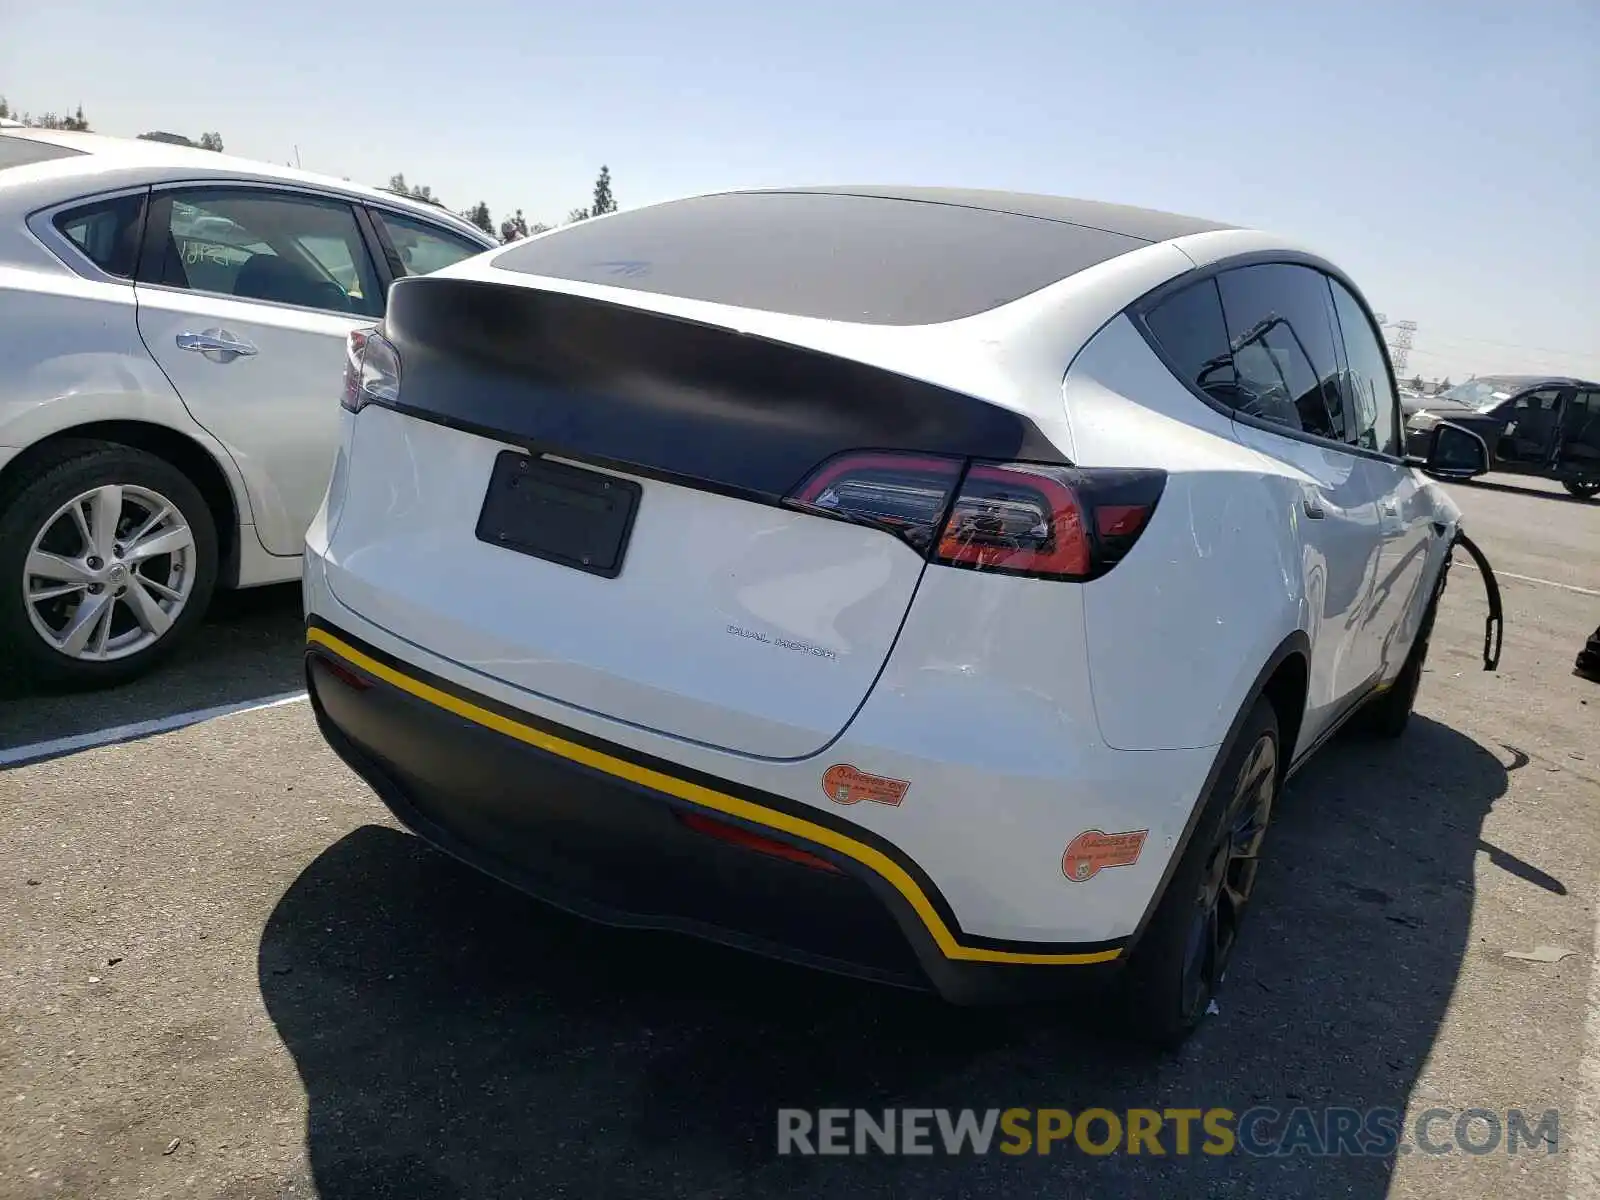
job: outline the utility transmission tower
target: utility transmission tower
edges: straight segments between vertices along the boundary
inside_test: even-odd
[[[1390,322],[1384,313],[1375,314],[1379,325],[1384,330],[1386,343],[1389,349],[1392,363],[1396,373],[1403,372],[1407,366],[1408,358],[1418,324],[1410,320]]]

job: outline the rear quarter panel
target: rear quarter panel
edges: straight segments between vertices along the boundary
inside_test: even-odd
[[[22,448],[67,426],[97,419],[135,419],[190,429],[191,424],[175,391],[145,351],[138,334],[133,287],[129,285],[97,282],[64,272],[38,271],[0,265],[0,430],[0,444]]]
[[[1079,466],[1159,467],[1169,478],[1153,519],[1131,553],[1107,575],[1083,586],[1084,635],[1095,709],[1103,739],[1122,750],[1185,749],[1219,745],[1262,668],[1285,638],[1306,625],[1300,540],[1276,518],[1294,486],[1264,458],[1235,440],[1229,420],[1200,402],[1170,374],[1128,319],[1120,315],[1102,329],[1077,356],[1065,379],[1065,396]]]
[[[250,510],[236,467],[221,447],[193,422],[171,384],[145,351],[137,327],[133,286],[88,280],[61,269],[36,269],[0,264],[0,451],[0,458],[10,457],[48,437],[99,421],[137,421],[176,430],[205,446],[227,476],[239,511],[247,522]]]

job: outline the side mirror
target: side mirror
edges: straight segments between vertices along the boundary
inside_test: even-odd
[[[1430,476],[1444,480],[1464,480],[1485,474],[1489,471],[1491,462],[1489,448],[1484,439],[1470,429],[1441,420],[1433,429],[1428,445],[1428,452],[1421,469]]]

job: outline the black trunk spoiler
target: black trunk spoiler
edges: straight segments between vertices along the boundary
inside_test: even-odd
[[[1061,453],[1026,416],[963,393],[838,356],[737,330],[571,294],[478,280],[428,277],[400,280],[392,289],[383,330],[402,358],[399,411],[513,444],[532,453],[551,453],[768,503],[777,502],[822,462],[845,450],[894,450],[1011,461],[1066,462]]]

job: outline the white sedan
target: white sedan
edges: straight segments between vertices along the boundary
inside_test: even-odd
[[[202,616],[214,588],[250,587],[298,578],[305,531],[325,490],[338,436],[336,396],[347,334],[381,320],[390,282],[451,264],[496,244],[483,231],[437,207],[316,175],[162,143],[9,127],[0,134],[0,535],[0,662],[44,684],[95,686],[120,682],[145,671],[177,647]]]

